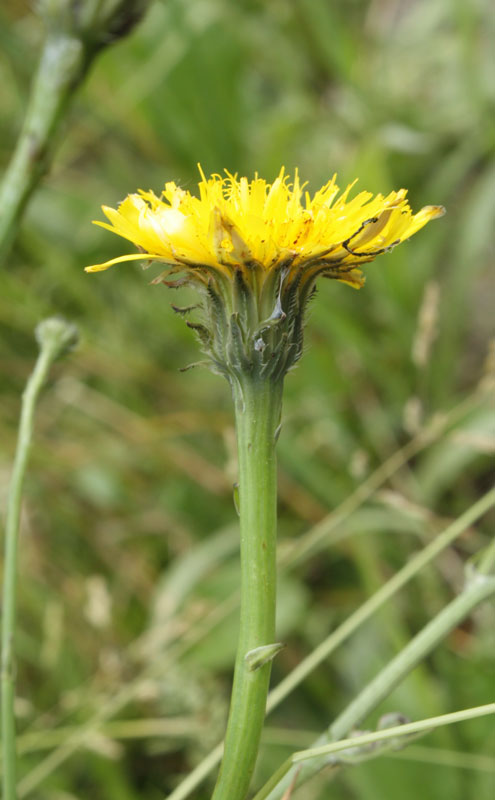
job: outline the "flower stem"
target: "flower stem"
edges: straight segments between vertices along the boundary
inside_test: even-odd
[[[265,712],[271,667],[271,660],[253,668],[246,657],[254,649],[275,644],[277,487],[276,478],[276,433],[280,419],[282,396],[282,382],[274,383],[267,381],[245,379],[242,386],[234,391],[239,469],[239,505],[241,544],[241,603],[239,637],[229,718],[222,765],[212,800],[245,800],[256,761]]]
[[[49,167],[53,150],[55,137],[67,107],[74,95],[75,90],[85,76],[89,62],[87,51],[80,39],[60,33],[51,33],[47,37],[32,89],[25,120],[13,155],[4,177],[0,192],[0,261],[4,259],[10,248],[22,213],[33,191]]]
[[[2,777],[2,800],[16,800],[16,743],[14,702],[15,698],[15,665],[14,642],[16,615],[18,542],[21,509],[22,493],[32,435],[34,413],[37,400],[52,363],[72,335],[72,328],[66,322],[54,320],[54,331],[49,327],[53,322],[49,320],[39,325],[37,335],[40,346],[39,356],[23,393],[21,414],[16,451],[7,506],[6,525],[4,547],[4,565],[1,634],[1,663],[0,672],[1,694],[1,723],[2,737],[1,748],[3,768]]]

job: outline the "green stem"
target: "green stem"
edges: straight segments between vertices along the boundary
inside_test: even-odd
[[[276,476],[276,432],[280,419],[282,396],[282,383],[274,384],[267,381],[250,381],[246,379],[238,390],[234,392],[239,466],[239,503],[241,546],[241,603],[239,637],[229,718],[225,741],[223,761],[212,800],[245,800],[256,761],[265,712],[271,667],[271,660],[255,668],[251,668],[246,657],[256,648],[275,644],[277,487]]]
[[[495,594],[495,576],[485,574],[478,572],[468,580],[462,593],[449,604],[409,642],[407,646],[371,681],[339,716],[327,731],[316,740],[312,749],[324,747],[343,738],[386,698],[401,681],[458,625],[482,602]],[[279,800],[294,780],[298,787],[318,772],[328,763],[327,759],[315,759],[296,768],[291,758],[286,762],[255,797],[254,800]]]
[[[329,757],[336,753],[341,753],[341,759],[344,751],[349,750],[356,758],[356,751],[370,746],[393,741],[393,748],[401,745],[400,739],[429,732],[435,728],[481,717],[495,714],[495,702],[481,706],[391,727],[372,733],[365,733],[357,737],[348,738],[319,747],[297,752],[292,755],[277,771],[261,791],[257,793],[253,800],[266,800],[269,796],[270,788],[276,787],[281,779],[288,773],[291,768],[314,758],[320,759],[325,756],[325,763],[330,763]],[[386,747],[375,752],[376,756],[387,753]],[[295,783],[293,779],[290,789],[294,789]]]
[[[1,635],[1,657],[0,674],[2,707],[1,712],[3,776],[2,774],[3,800],[13,800],[17,797],[16,788],[16,758],[14,702],[15,698],[15,667],[14,640],[16,615],[18,540],[23,487],[32,435],[34,411],[39,394],[47,376],[50,366],[61,350],[61,346],[66,329],[65,324],[57,321],[55,325],[61,329],[57,333],[40,339],[40,352],[34,369],[27,383],[23,396],[18,438],[9,494],[6,519]]]
[[[46,40],[32,89],[25,120],[17,144],[0,189],[0,261],[4,260],[11,246],[22,213],[33,191],[49,167],[53,150],[55,137],[63,117],[76,89],[85,76],[89,62],[88,52],[80,39],[60,33],[50,33]]]
[[[310,759],[329,755],[349,749],[359,748],[364,746],[402,737],[428,732],[435,728],[481,717],[495,714],[495,703],[491,703],[480,706],[399,725],[373,732],[331,743],[318,748],[300,751],[292,755],[292,760],[294,764]]]

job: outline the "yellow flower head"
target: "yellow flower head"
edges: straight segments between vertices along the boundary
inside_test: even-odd
[[[225,177],[214,175],[207,179],[201,171],[198,197],[168,181],[160,197],[148,190],[129,195],[116,209],[102,206],[108,221],[95,223],[134,243],[140,252],[125,255],[85,268],[89,272],[104,270],[116,263],[134,260],[162,262],[168,270],[153,282],[163,282],[172,287],[193,283],[203,294],[203,324],[188,323],[197,333],[214,369],[231,378],[247,371],[282,376],[300,356],[302,349],[302,327],[305,308],[319,276],[335,279],[359,288],[364,281],[360,267],[409,238],[428,222],[444,213],[441,206],[427,206],[413,215],[404,188],[385,196],[362,192],[349,199],[353,183],[341,193],[333,178],[315,194],[309,195],[296,172],[292,182],[282,169],[272,185],[256,175],[252,181],[226,172]],[[182,272],[179,280],[169,281],[170,276]]]
[[[349,200],[352,183],[341,194],[334,177],[312,196],[305,190],[296,173],[292,183],[283,168],[272,185],[257,176],[251,181],[226,173],[226,177],[214,175],[207,179],[201,171],[199,198],[169,181],[159,198],[151,190],[129,195],[116,210],[103,205],[103,210],[110,223],[95,223],[133,242],[142,253],[120,256],[104,263],[86,267],[87,272],[100,271],[122,261],[143,260],[143,253],[152,261],[160,261],[171,267],[185,268],[191,275],[196,269],[201,280],[203,270],[228,276],[238,269],[259,271],[262,282],[268,272],[285,267],[293,278],[298,272],[322,273],[359,287],[364,282],[359,266],[390,250],[422,228],[426,223],[444,213],[441,206],[426,206],[413,216],[403,188],[386,196],[362,191]]]

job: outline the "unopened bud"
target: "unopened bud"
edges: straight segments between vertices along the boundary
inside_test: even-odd
[[[48,349],[52,351],[54,359],[74,349],[79,341],[79,333],[77,328],[74,324],[70,323],[61,317],[52,317],[44,320],[38,324],[35,330],[35,336],[41,350]]]

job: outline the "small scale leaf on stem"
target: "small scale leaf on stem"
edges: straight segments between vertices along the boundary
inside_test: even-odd
[[[251,650],[246,654],[245,658],[249,671],[255,671],[273,660],[278,653],[286,646],[284,643],[274,643],[267,645],[258,647]]]

